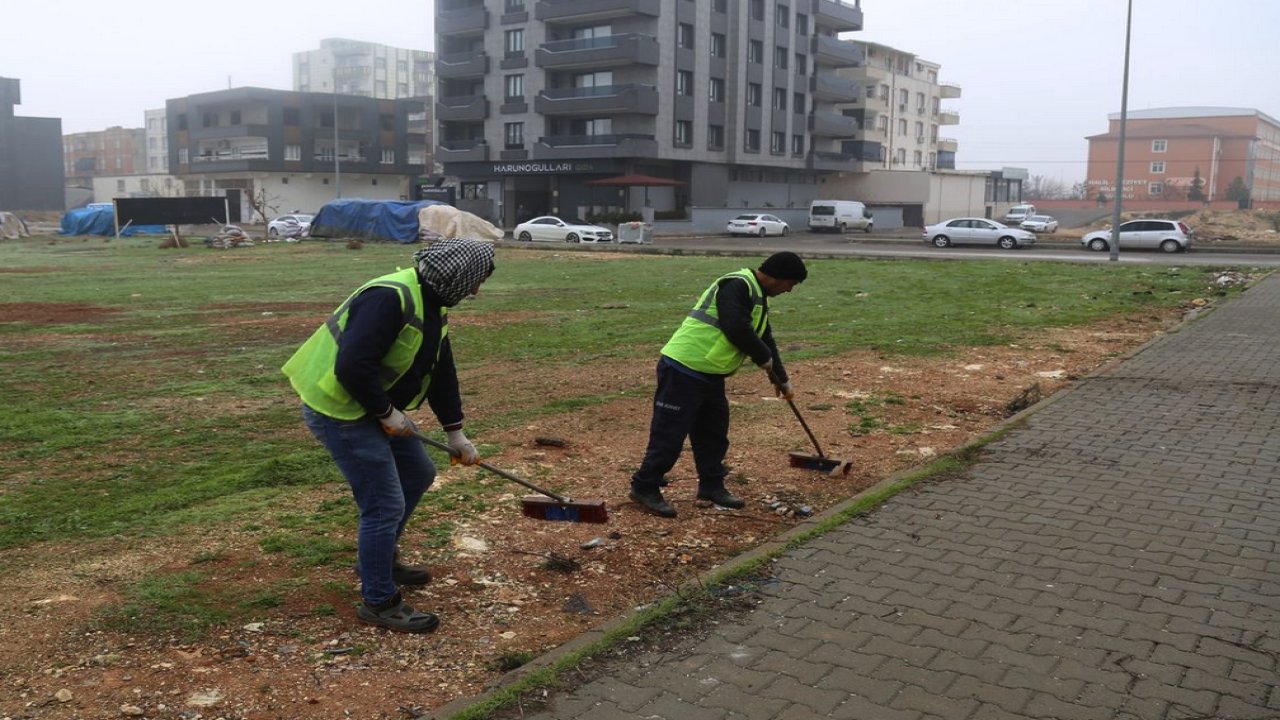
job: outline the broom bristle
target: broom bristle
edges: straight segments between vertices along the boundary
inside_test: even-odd
[[[552,521],[582,522],[589,523],[606,523],[609,518],[604,500],[575,501],[566,499],[563,503],[544,496],[531,495],[523,497],[521,505],[522,514],[530,518]]]
[[[847,474],[849,467],[849,463],[845,461],[802,454],[792,452],[789,456],[789,463],[791,467],[834,473],[843,467],[843,474]]]

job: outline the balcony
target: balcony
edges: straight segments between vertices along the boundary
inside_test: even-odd
[[[811,48],[813,60],[816,64],[831,67],[857,67],[864,64],[864,51],[857,42],[842,40],[835,37],[819,35],[813,38]]]
[[[466,52],[438,56],[436,63],[436,74],[439,79],[461,79],[482,77],[489,72],[489,59],[487,55],[481,52]]]
[[[487,119],[489,114],[489,106],[488,101],[483,95],[464,95],[439,98],[436,104],[436,121],[479,121]]]
[[[954,152],[958,151],[958,140],[951,138],[939,137],[936,142],[938,151],[942,151],[954,153]]]
[[[851,3],[837,0],[814,0],[813,4],[812,15],[815,27],[830,29],[837,32],[854,31],[859,31],[863,29],[863,14],[858,0]]]
[[[960,98],[962,95],[962,90],[960,86],[953,83],[942,83],[940,86],[940,97],[944,99],[949,99]]]
[[[548,136],[540,138],[533,150],[533,158],[539,160],[593,158],[626,158],[630,157],[653,158],[658,154],[657,142],[653,135],[625,134],[627,135],[600,135]]]
[[[435,159],[442,162],[454,162],[487,161],[489,157],[489,147],[486,141],[481,139],[473,140],[443,140],[439,142],[434,154]]]
[[[863,85],[857,81],[841,77],[831,72],[820,72],[810,78],[810,91],[816,100],[832,102],[857,102],[861,97],[864,91]]]
[[[578,88],[545,89],[536,96],[534,104],[535,112],[545,115],[566,116],[592,116],[626,114],[656,115],[658,111],[658,94],[654,85],[624,84],[618,85]]]
[[[593,0],[586,2],[579,0],[541,0],[535,4],[535,19],[551,24],[559,22],[567,22],[577,25],[586,23],[605,22],[640,15],[658,17],[660,8],[660,0]]]
[[[535,55],[535,66],[551,69],[593,68],[600,69],[638,64],[656,66],[659,58],[659,47],[656,37],[649,35],[632,33],[593,38],[547,42],[537,49]]]
[[[955,111],[943,110],[938,114],[938,122],[942,125],[956,125],[960,124],[960,118],[959,113]]]
[[[832,112],[816,111],[808,117],[807,129],[813,135],[823,137],[853,137],[859,133],[859,124],[855,118]]]
[[[489,27],[489,13],[482,5],[451,10],[438,10],[435,21],[437,35],[466,35],[482,33]]]

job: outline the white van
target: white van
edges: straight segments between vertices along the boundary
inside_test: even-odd
[[[871,214],[862,202],[842,200],[813,200],[810,207],[808,224],[811,231],[832,231],[844,233],[852,229],[861,229],[868,233],[872,231],[874,222]]]
[[[1036,214],[1036,207],[1031,204],[1020,204],[1012,206],[1005,214],[1004,220],[1016,226],[1023,221]]]

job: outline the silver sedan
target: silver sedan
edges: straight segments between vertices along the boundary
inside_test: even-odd
[[[1035,235],[1027,231],[1006,226],[998,222],[983,218],[956,218],[925,227],[923,231],[923,240],[940,248],[962,244],[998,246],[1003,249],[1015,249],[1036,243]]]

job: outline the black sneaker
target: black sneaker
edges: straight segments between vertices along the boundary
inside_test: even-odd
[[[393,563],[392,574],[392,579],[397,585],[404,586],[422,586],[427,584],[431,581],[432,577],[429,571],[425,568],[406,565],[397,560]]]
[[[362,602],[357,609],[357,616],[360,621],[398,632],[415,633],[431,633],[439,626],[439,618],[433,613],[417,611],[403,601],[401,594],[397,592],[392,598],[384,603],[372,606]]]
[[[663,497],[659,487],[650,487],[638,488],[633,485],[631,489],[629,497],[651,512],[661,517],[672,518],[677,517],[677,511]]]
[[[733,509],[741,509],[745,506],[745,502],[722,487],[714,490],[699,490],[696,496],[698,499],[710,501],[716,505],[726,508]]]

